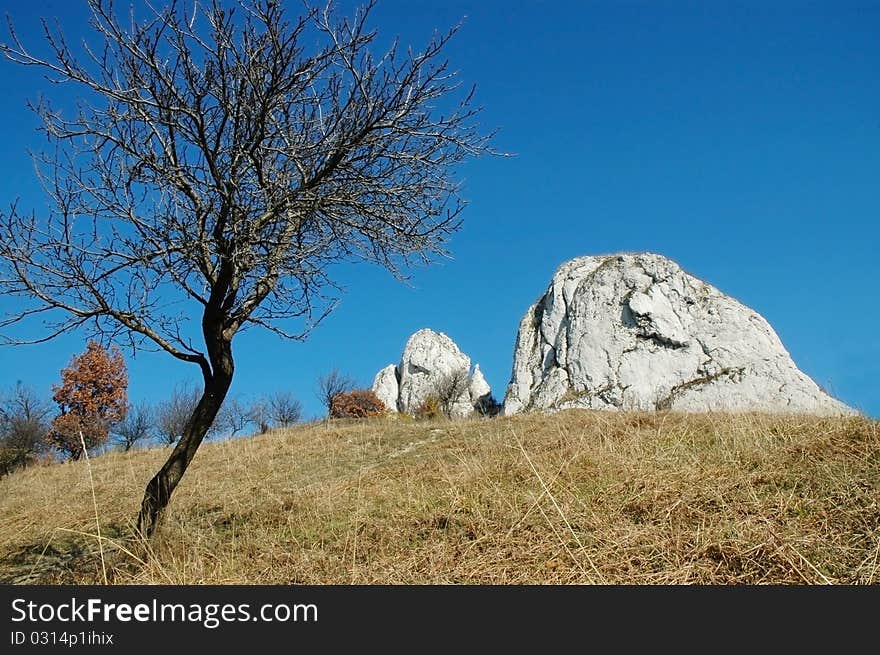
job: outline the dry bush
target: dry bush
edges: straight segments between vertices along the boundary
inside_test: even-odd
[[[478,399],[474,404],[474,410],[478,415],[491,418],[499,415],[503,408],[503,404],[498,402],[491,393],[488,393]]]
[[[371,418],[384,416],[387,410],[384,404],[373,391],[364,389],[357,389],[349,392],[338,393],[333,397],[330,409],[330,418]]]
[[[430,420],[440,418],[446,416],[442,403],[437,395],[430,395],[417,407],[414,416],[418,420]]]
[[[32,460],[32,456],[29,450],[19,449],[0,444],[0,477],[8,474],[18,468],[28,465]]]
[[[434,396],[439,403],[442,414],[451,419],[455,405],[463,396],[467,398],[468,388],[470,380],[469,370],[465,369],[459,369],[447,373],[439,377],[434,384]]]

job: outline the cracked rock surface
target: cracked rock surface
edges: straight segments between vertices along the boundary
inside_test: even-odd
[[[428,329],[421,329],[413,334],[406,343],[399,365],[390,364],[378,372],[371,387],[381,401],[392,411],[413,414],[428,397],[435,394],[442,379],[457,373],[464,377],[465,383],[461,385],[459,396],[453,402],[451,413],[455,418],[472,414],[478,401],[491,394],[491,390],[477,364],[471,374],[471,361],[446,334]]]
[[[773,329],[760,315],[714,287],[684,272],[676,263],[660,255],[645,253],[579,257],[559,267],[546,291],[521,319],[514,355],[513,371],[504,402],[504,413],[575,408],[639,410],[796,412],[829,415],[856,413],[852,409],[823,392],[814,381],[798,369]]]

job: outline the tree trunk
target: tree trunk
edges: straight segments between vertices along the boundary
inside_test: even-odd
[[[205,390],[192,415],[187,422],[182,435],[165,464],[147,485],[138,519],[138,530],[144,537],[149,538],[153,535],[174,490],[182,478],[187,468],[216,417],[228,392],[232,382],[234,367],[230,340],[218,337],[209,341],[208,349],[212,367],[210,374],[205,374]]]

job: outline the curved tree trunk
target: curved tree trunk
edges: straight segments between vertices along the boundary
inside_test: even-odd
[[[147,538],[152,536],[161,519],[162,514],[169,502],[172,494],[185,472],[218,413],[231,385],[234,369],[230,340],[219,337],[210,341],[208,349],[212,366],[209,374],[205,373],[205,388],[203,394],[187,424],[181,437],[168,459],[156,475],[151,479],[146,488],[138,518],[138,531]]]

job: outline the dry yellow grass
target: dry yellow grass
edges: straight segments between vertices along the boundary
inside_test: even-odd
[[[203,445],[175,495],[163,526],[149,547],[133,537],[133,522],[145,484],[167,455],[162,450],[110,454],[90,460],[104,553],[101,557],[86,461],[27,469],[0,481],[0,581],[19,583],[87,583],[174,584],[588,584],[875,584],[880,582],[880,436],[877,422],[864,418],[831,419],[750,415],[618,414],[570,411],[551,416],[529,415],[489,420],[418,422],[385,419],[351,423],[320,423],[252,438]]]

